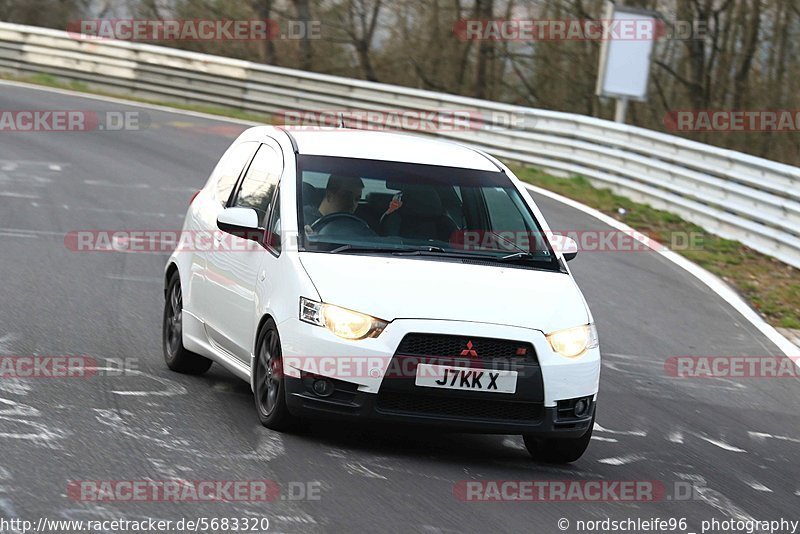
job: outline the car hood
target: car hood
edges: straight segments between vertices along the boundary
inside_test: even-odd
[[[537,329],[546,333],[587,323],[589,316],[582,295],[570,275],[559,272],[481,265],[406,257],[400,258],[362,255],[317,253],[300,253],[300,260],[320,295],[322,301],[391,321],[395,319],[428,319],[491,323]]]

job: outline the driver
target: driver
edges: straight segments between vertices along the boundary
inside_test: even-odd
[[[363,181],[357,177],[334,175],[330,175],[328,181],[323,199],[318,207],[310,206],[304,206],[304,221],[307,227],[311,225],[324,216],[336,213],[354,213],[358,205],[364,186]]]

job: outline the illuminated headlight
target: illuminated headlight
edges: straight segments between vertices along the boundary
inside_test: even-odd
[[[554,352],[562,356],[569,358],[576,358],[584,354],[587,350],[598,346],[598,338],[596,329],[594,324],[588,324],[551,333],[546,336],[548,341]]]
[[[345,339],[356,340],[378,336],[388,324],[387,322],[373,317],[336,306],[317,302],[301,297],[300,302],[300,320],[312,324],[326,328],[336,335]]]

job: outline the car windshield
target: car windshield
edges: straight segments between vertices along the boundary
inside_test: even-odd
[[[302,250],[318,252],[359,252],[453,256],[517,263],[531,263],[538,267],[557,269],[558,263],[536,220],[519,192],[505,173],[460,168],[371,160],[308,155],[299,157],[298,210]]]

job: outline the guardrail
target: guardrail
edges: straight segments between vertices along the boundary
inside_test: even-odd
[[[469,130],[443,129],[427,133],[470,145],[505,159],[530,164],[561,176],[579,175],[630,198],[679,215],[723,237],[732,239],[800,268],[800,168],[644,129],[585,116],[509,105],[469,98],[270,66],[250,62],[137,43],[75,39],[65,32],[0,22],[0,70],[16,74],[46,73],[65,79],[83,82],[100,89],[166,100],[230,107],[250,112],[271,114],[289,110],[350,110],[367,111],[438,110],[446,112],[470,110],[486,118],[484,127]],[[513,127],[493,121],[498,116],[517,118]]]

